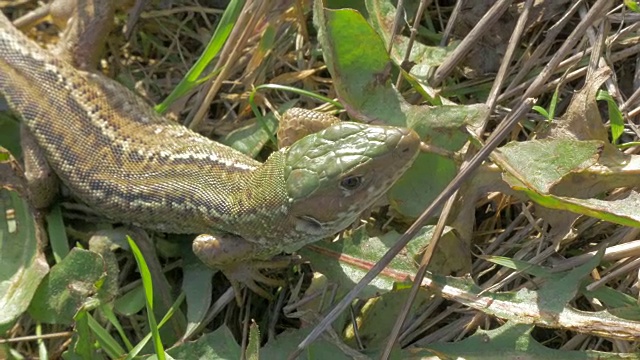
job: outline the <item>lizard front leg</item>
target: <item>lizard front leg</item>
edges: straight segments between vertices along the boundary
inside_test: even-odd
[[[37,209],[43,209],[52,205],[58,193],[59,185],[59,180],[48,163],[44,153],[33,136],[23,124],[21,127],[21,145],[23,154],[25,175],[29,196],[29,200],[32,206]]]
[[[242,304],[241,293],[241,285],[245,285],[254,292],[267,299],[272,299],[271,295],[257,284],[261,283],[273,287],[285,285],[282,281],[268,277],[262,274],[262,270],[286,268],[291,262],[291,257],[287,256],[263,260],[256,260],[254,256],[258,250],[258,245],[233,234],[228,234],[221,236],[203,234],[195,238],[192,245],[193,252],[207,266],[220,269],[230,282],[234,290],[238,304]]]

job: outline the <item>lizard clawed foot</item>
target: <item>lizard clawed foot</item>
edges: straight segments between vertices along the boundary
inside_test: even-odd
[[[241,285],[244,285],[258,295],[269,300],[273,300],[273,296],[258,284],[263,284],[269,287],[280,287],[286,285],[285,281],[264,275],[261,271],[271,269],[285,268],[291,263],[291,259],[284,259],[275,262],[267,261],[245,261],[234,264],[222,265],[217,266],[224,274],[230,282],[234,290],[237,302],[241,305]]]
[[[193,251],[203,263],[210,267],[220,269],[229,280],[234,290],[237,302],[241,305],[241,285],[243,284],[258,295],[271,300],[273,296],[260,286],[259,283],[272,287],[283,286],[285,281],[272,278],[263,274],[261,270],[279,269],[284,268],[291,264],[295,257],[289,256],[278,256],[270,260],[255,260],[256,251],[255,245],[240,237],[229,235],[222,237],[218,237],[210,235],[199,235],[193,242]]]

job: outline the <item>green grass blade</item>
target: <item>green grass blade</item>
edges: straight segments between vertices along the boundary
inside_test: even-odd
[[[211,61],[212,61],[222,48],[233,28],[245,4],[245,0],[232,0],[229,3],[216,29],[203,53],[180,82],[163,102],[156,106],[155,110],[160,113],[164,113],[173,102],[190,91],[194,87],[207,79],[202,79],[202,74]]]

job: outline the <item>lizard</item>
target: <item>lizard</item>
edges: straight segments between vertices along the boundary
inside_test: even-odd
[[[151,230],[169,233],[199,234],[193,242],[194,253],[207,265],[221,270],[237,291],[241,283],[260,295],[269,296],[258,284],[275,285],[274,280],[260,273],[276,254],[293,252],[308,244],[341,232],[377,201],[410,166],[418,154],[421,142],[419,137],[412,129],[347,122],[341,122],[304,137],[272,153],[263,164],[231,148],[214,141],[156,113],[147,102],[124,86],[104,75],[80,70],[43,49],[19,31],[0,12],[0,91],[10,107],[21,119],[26,137],[32,139],[30,147],[74,197],[97,213],[111,220]],[[297,109],[288,114],[294,118],[324,117],[318,113]]]

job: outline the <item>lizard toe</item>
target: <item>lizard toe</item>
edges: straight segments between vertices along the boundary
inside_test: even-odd
[[[272,268],[273,264],[265,261],[254,261],[249,263],[241,263],[219,267],[220,269],[229,280],[236,294],[236,298],[237,300],[241,299],[240,293],[241,285],[244,285],[259,296],[267,299],[272,300],[273,296],[258,284],[262,284],[271,287],[280,287],[285,285],[285,281],[266,276],[260,271],[267,268]],[[286,264],[291,263],[288,260]]]

